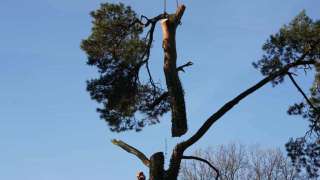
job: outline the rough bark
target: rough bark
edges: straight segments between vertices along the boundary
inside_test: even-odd
[[[180,144],[177,144],[174,149],[172,153],[170,161],[169,168],[166,172],[166,174],[167,180],[177,180],[180,169],[182,157],[183,157],[184,150]]]
[[[175,14],[171,14],[161,21],[161,23],[163,34],[163,39],[164,61],[164,70],[166,81],[168,91],[170,100],[172,115],[172,126],[171,130],[172,132],[172,137],[177,137],[181,136],[187,132],[187,121],[185,103],[184,97],[184,93],[180,79],[179,79],[176,62],[177,61],[176,40],[176,30],[179,24],[185,9],[185,5],[180,5]]]
[[[162,152],[158,152],[154,154],[150,157],[150,159],[149,176],[150,180],[164,180],[164,156]]]

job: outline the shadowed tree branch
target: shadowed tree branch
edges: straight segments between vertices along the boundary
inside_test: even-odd
[[[293,76],[292,77],[292,73],[289,72],[288,75],[290,79],[299,92],[300,92],[306,101],[310,106],[312,108],[317,112],[318,112],[318,110],[312,103],[304,92],[295,80]]]
[[[243,99],[254,92],[259,89],[266,84],[279,76],[281,76],[287,74],[290,68],[297,67],[297,66],[315,64],[315,60],[303,61],[307,54],[307,53],[301,56],[296,62],[289,64],[285,66],[280,70],[266,77],[256,84],[244,91],[233,99],[224,105],[217,111],[205,121],[205,122],[200,128],[192,137],[185,141],[181,143],[181,144],[184,150],[185,149],[192,145],[200,139],[209,129],[213,124],[227,112],[231,109]]]
[[[150,161],[142,152],[131,146],[120,140],[113,139],[111,142],[115,145],[119,146],[120,147],[126,151],[132,154],[133,154],[139,158],[143,163],[144,164],[148,167],[150,166]]]

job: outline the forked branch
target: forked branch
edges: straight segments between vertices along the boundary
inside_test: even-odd
[[[209,129],[212,125],[226,113],[230,110],[237,104],[246,97],[262,87],[263,86],[269,82],[280,76],[282,76],[288,73],[289,69],[295,67],[303,65],[306,65],[315,64],[315,60],[303,61],[307,54],[303,54],[296,62],[289,64],[285,66],[280,70],[270,75],[263,79],[259,82],[241,93],[233,99],[224,105],[217,111],[205,121],[205,122],[193,136],[187,140],[181,143],[183,147],[183,149],[185,149],[192,145],[200,139]]]
[[[178,67],[177,66],[177,71],[180,71],[185,72],[184,69],[186,67],[191,66],[194,64],[190,61],[185,64]]]

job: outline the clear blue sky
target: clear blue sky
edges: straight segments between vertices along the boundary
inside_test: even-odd
[[[95,111],[97,104],[91,100],[85,89],[85,81],[95,76],[95,70],[85,65],[86,57],[79,47],[80,41],[89,35],[91,26],[89,12],[97,8],[102,1],[90,0],[1,0],[0,5],[0,83],[0,179],[13,180],[96,180],[116,179],[123,180],[135,179],[136,172],[140,170],[147,171],[138,159],[109,143],[112,138],[121,139],[138,148],[148,156],[157,151],[164,151],[166,137],[168,141],[168,154],[177,140],[170,138],[170,119],[166,115],[158,126],[149,127],[140,133],[131,132],[116,134],[111,132]],[[270,34],[274,33],[284,24],[288,22],[304,8],[312,18],[320,18],[320,1],[316,0],[212,0],[198,1],[184,0],[187,8],[177,35],[179,59],[177,63],[181,64],[191,59],[195,65],[187,69],[187,72],[181,75],[186,95],[190,132],[179,140],[185,139],[197,130],[207,117],[225,102],[263,77],[251,66],[251,62],[257,60],[262,55],[261,46]],[[289,105],[302,99],[288,81],[275,89],[268,85],[246,99],[214,125],[206,135],[186,153],[190,153],[196,148],[226,144],[233,141],[249,144],[260,144],[265,147],[283,147],[289,138],[303,135],[307,125],[302,119],[286,116],[286,110]],[[138,12],[151,17],[162,12],[162,0],[127,0],[122,2],[131,6]],[[152,52],[151,66],[155,79],[163,80],[162,65],[161,32],[159,26],[155,34],[156,38]],[[298,79],[306,91],[313,76]],[[175,2],[172,0],[168,0],[168,10],[175,10]]]

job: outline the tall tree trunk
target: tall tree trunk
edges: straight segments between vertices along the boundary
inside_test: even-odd
[[[177,137],[181,136],[187,132],[187,121],[185,103],[184,97],[184,93],[178,74],[176,62],[177,61],[176,40],[176,30],[179,24],[180,24],[180,20],[182,16],[185,9],[184,4],[177,9],[177,12],[174,14],[170,14],[167,18],[162,20],[161,24],[163,32],[163,39],[164,61],[164,70],[170,101],[172,113],[172,136]]]

